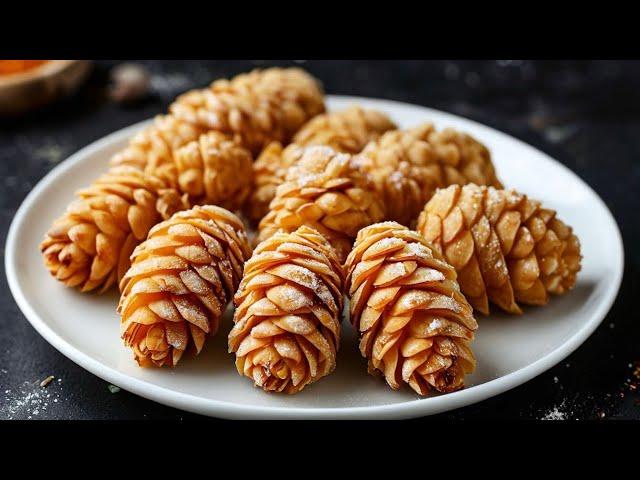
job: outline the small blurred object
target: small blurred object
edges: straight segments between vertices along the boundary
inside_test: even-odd
[[[0,116],[17,116],[50,103],[74,92],[83,82],[87,78],[91,68],[91,62],[84,60],[0,60]]]
[[[112,100],[118,103],[128,105],[133,104],[146,98],[149,93],[151,84],[149,71],[143,65],[132,63],[126,63],[116,66],[111,72],[111,79],[110,96]]]

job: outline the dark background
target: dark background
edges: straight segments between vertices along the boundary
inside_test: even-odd
[[[640,383],[640,326],[633,297],[638,291],[640,254],[633,247],[640,242],[637,197],[640,177],[640,63],[636,61],[473,61],[302,61],[298,63],[323,81],[327,93],[385,98],[427,106],[471,118],[504,131],[537,147],[567,165],[599,193],[618,220],[625,244],[625,274],[620,294],[609,315],[593,335],[571,356],[552,369],[520,387],[478,404],[427,419],[640,419],[640,396],[636,389]],[[175,96],[188,89],[206,85],[214,78],[227,77],[257,67],[294,64],[280,61],[140,61],[151,73],[151,95],[144,101],[128,108],[111,101],[108,94],[109,71],[118,61],[98,61],[88,83],[74,97],[23,118],[0,121],[0,247],[3,253],[9,224],[22,199],[43,176],[72,153],[111,132],[164,111]],[[24,318],[10,295],[4,273],[0,277],[0,419],[191,419],[200,417],[148,401],[124,391],[119,391],[71,362],[42,339]],[[57,377],[44,389],[38,384],[49,375]]]

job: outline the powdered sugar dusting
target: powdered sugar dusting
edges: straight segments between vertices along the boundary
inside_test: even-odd
[[[397,262],[389,264],[385,267],[385,273],[387,276],[395,278],[400,277],[406,274],[406,268],[402,262]]]
[[[329,146],[323,145],[316,145],[310,146],[305,148],[305,153],[326,156],[331,156],[336,154],[337,152]]]
[[[409,243],[406,247],[411,253],[419,257],[429,256],[427,254],[427,248],[423,245],[419,243]]]
[[[396,222],[392,221],[383,221],[385,222],[380,222],[374,225],[379,228],[382,227],[388,227],[392,229],[396,229],[403,228],[401,225]]]
[[[12,419],[35,419],[46,412],[54,404],[58,403],[60,397],[59,388],[60,390],[61,378],[54,381],[50,381],[43,386],[40,386],[43,380],[39,379],[33,382],[25,381],[21,386],[14,388],[9,388],[4,390],[4,400],[0,408],[0,418],[11,420]]]
[[[295,311],[306,303],[306,297],[301,290],[291,286],[284,285],[279,288],[279,294],[283,296],[287,306],[292,307]]]
[[[328,304],[333,303],[334,299],[325,283],[314,273],[309,271],[310,277],[309,275],[310,282],[308,285],[321,300],[324,304]]]
[[[567,414],[564,410],[565,405],[566,401],[562,400],[564,401],[558,406],[556,406],[552,409],[548,411],[545,415],[541,417],[541,420],[567,420]]]
[[[380,240],[373,244],[372,247],[375,246],[376,250],[383,250],[398,244],[400,243],[397,238],[392,237],[388,237]]]
[[[430,323],[427,328],[427,333],[432,333],[440,329],[444,326],[444,322],[439,318],[434,318]]]
[[[297,183],[297,186],[301,188],[309,185],[312,184],[318,180],[318,179],[322,176],[316,173],[308,173],[300,176],[296,179]]]

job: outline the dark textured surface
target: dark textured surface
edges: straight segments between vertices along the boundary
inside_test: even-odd
[[[512,61],[492,62],[470,61],[353,62],[307,61],[302,65],[323,81],[326,92],[393,99],[423,105],[465,116],[505,131],[536,146],[567,165],[597,191],[611,209],[620,226],[625,244],[625,278],[616,304],[597,331],[566,361],[522,386],[490,400],[430,419],[540,419],[549,417],[575,419],[640,419],[640,395],[635,391],[640,357],[640,324],[633,296],[638,294],[640,253],[634,247],[640,243],[638,190],[640,185],[640,62],[546,62]],[[8,225],[25,195],[55,165],[79,149],[113,131],[164,111],[175,95],[187,89],[207,84],[212,78],[230,76],[254,67],[290,62],[207,61],[143,62],[152,72],[152,97],[139,105],[125,108],[110,102],[106,94],[109,68],[119,62],[99,62],[87,85],[75,97],[20,120],[0,122],[0,243],[3,257]],[[161,419],[185,419],[197,416],[159,405],[124,391],[112,393],[108,384],[74,364],[43,340],[23,317],[8,291],[3,263],[0,279],[0,419]],[[39,387],[39,382],[51,374],[57,378],[45,388]]]

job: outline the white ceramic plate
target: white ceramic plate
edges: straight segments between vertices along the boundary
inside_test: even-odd
[[[232,323],[229,310],[217,336],[210,340],[201,356],[184,359],[176,369],[139,369],[119,337],[119,319],[115,311],[118,294],[86,295],[66,288],[49,276],[42,263],[38,245],[52,220],[62,213],[75,190],[87,184],[104,170],[110,156],[125,145],[128,139],[148,122],[137,124],[114,133],[81,150],[49,173],[27,197],[14,218],[8,237],[5,256],[6,270],[11,290],[23,313],[41,335],[67,357],[101,378],[136,394],[184,410],[217,417],[270,419],[277,418],[340,418],[357,419],[408,418],[438,413],[478,402],[520,385],[555,365],[580,346],[602,321],[616,297],[623,271],[623,252],[621,236],[612,215],[598,195],[572,172],[543,153],[507,135],[469,120],[427,108],[388,101],[361,98],[330,96],[328,102],[331,111],[354,103],[385,111],[403,128],[429,120],[439,128],[450,126],[466,131],[486,144],[491,151],[502,182],[541,200],[574,228],[582,243],[583,265],[576,288],[567,295],[555,298],[545,308],[528,308],[520,318],[497,314],[479,319],[480,327],[473,345],[478,361],[477,371],[466,379],[468,387],[459,392],[421,399],[408,390],[392,391],[379,379],[367,375],[365,362],[358,354],[351,327],[344,321],[344,336],[335,373],[295,396],[265,394],[236,373],[232,355],[227,354],[226,337]]]

